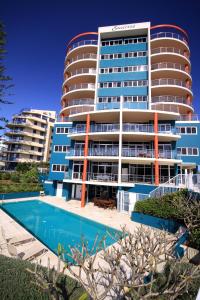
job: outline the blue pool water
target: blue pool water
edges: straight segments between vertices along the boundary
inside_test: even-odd
[[[106,237],[106,245],[109,246],[116,241],[109,235],[115,236],[119,231],[101,224],[82,217],[80,216],[66,211],[38,200],[32,200],[30,201],[26,201],[11,203],[4,203],[1,208],[6,212],[42,242],[50,249],[57,254],[57,249],[59,242],[67,250],[69,245],[76,246],[81,243],[81,238],[83,237],[87,240],[89,248],[91,248],[97,235],[99,240],[105,236],[107,232],[111,233]]]

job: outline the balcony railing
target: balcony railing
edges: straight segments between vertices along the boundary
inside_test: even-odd
[[[166,103],[167,104],[161,103],[152,103],[152,107],[150,107],[154,110],[156,110],[169,113],[169,112],[172,113],[179,113],[179,108],[176,106],[175,105]]]
[[[82,106],[80,107],[78,107],[70,108],[69,112],[69,116],[70,115],[81,113],[92,111],[94,110],[94,107],[90,107]]]
[[[120,125],[118,124],[92,124],[90,130],[92,132],[115,132],[120,130]]]
[[[96,181],[112,182],[117,182],[118,178],[118,174],[104,173],[88,173],[88,180],[91,181],[89,180]]]
[[[156,79],[152,80],[152,86],[165,85],[172,85],[184,87],[190,89],[191,89],[191,86],[186,86],[186,82],[182,81],[178,79],[164,78],[160,78],[162,79]]]
[[[162,96],[155,96],[151,98],[152,103],[165,102],[171,102],[175,103],[186,104],[191,106],[188,102],[186,98],[184,97],[178,96],[164,95]]]
[[[87,59],[95,59],[96,61],[97,57],[97,54],[91,53],[85,53],[83,54],[78,55],[75,57],[70,59],[68,64],[69,64],[78,60]]]
[[[147,124],[136,124],[126,123],[124,124],[123,125],[123,131],[126,132],[152,132],[150,133],[154,132],[154,128],[153,125]]]
[[[94,68],[81,68],[70,72],[70,77],[73,76],[81,74],[88,74],[95,75],[96,73],[96,69]]]
[[[128,174],[122,174],[121,176],[121,180],[122,182],[131,183],[141,183],[154,184],[155,182],[154,176],[148,175],[144,175]],[[169,178],[170,177],[164,176],[160,176],[160,183],[162,183],[166,182]]]
[[[77,90],[82,89],[93,89],[94,91],[95,87],[95,84],[93,83],[82,83],[80,84],[76,84],[69,86],[69,91]]]
[[[188,73],[188,70],[187,72],[185,66],[178,63],[166,62],[161,62],[163,63],[159,63],[153,64],[151,66],[151,70],[166,69],[174,69],[184,71]]]
[[[171,38],[180,40],[186,43],[187,44],[188,44],[187,40],[181,35],[176,33],[168,32],[159,32],[161,33],[156,33],[151,35],[151,40],[157,39],[160,38]]]
[[[82,99],[77,99],[69,100],[65,105],[65,107],[79,105],[94,105],[94,99],[92,98],[84,98]]]
[[[193,114],[195,115],[181,115],[178,117],[178,121],[199,121],[200,120],[199,115]]]
[[[155,48],[151,50],[151,54],[167,53],[174,53],[182,55],[189,59],[189,55],[188,57],[187,52],[177,48],[173,47],[157,47],[159,48]]]
[[[96,40],[84,40],[77,42],[72,44],[72,45],[69,46],[68,50],[70,51],[75,48],[82,46],[89,45],[97,45],[98,43],[98,41]]]
[[[122,148],[122,156],[125,157],[136,157],[153,158],[154,156],[154,151],[152,150],[146,149],[142,149],[140,150],[127,147],[128,148]]]

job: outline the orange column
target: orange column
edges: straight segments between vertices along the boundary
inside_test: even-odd
[[[85,205],[86,189],[86,185],[85,181],[87,180],[87,166],[88,160],[87,162],[88,151],[89,137],[88,135],[90,131],[90,116],[89,114],[87,115],[86,126],[85,144],[84,151],[84,158],[83,173],[82,178],[83,184],[82,182],[81,199],[81,207],[84,207]]]
[[[159,185],[159,165],[158,160],[159,156],[158,149],[158,114],[156,111],[154,114],[154,131],[155,135],[154,140],[155,162],[155,185]]]
[[[191,121],[192,119],[192,112],[190,110],[188,113],[188,121]]]

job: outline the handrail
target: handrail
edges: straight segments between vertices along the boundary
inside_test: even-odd
[[[176,106],[175,105],[166,103],[167,104],[163,103],[152,103],[151,105],[153,110],[157,110],[169,113],[170,112],[174,113],[178,113],[179,115],[179,108]]]
[[[183,97],[179,96],[165,95],[161,95],[163,96],[155,96],[151,98],[152,103],[163,102],[170,102],[181,103],[186,104],[191,106],[191,104],[188,104],[188,102],[186,98],[182,96]]]
[[[92,124],[90,130],[92,132],[115,132],[120,130],[120,126],[117,122],[116,124]]]
[[[116,182],[118,179],[118,174],[108,173],[88,173],[88,180],[101,181],[109,181]]]
[[[178,117],[177,121],[199,121],[200,120],[199,115],[194,114],[196,115],[184,115],[182,114]]]
[[[71,60],[70,58],[68,63],[67,66],[73,62],[78,61],[76,60],[87,59],[91,59],[89,58],[93,59],[97,59],[97,54],[91,53],[86,53],[78,55],[73,58],[72,56]]]
[[[188,73],[190,72],[186,71],[186,70],[185,66],[178,63],[166,62],[162,62],[160,63],[156,63],[151,65],[151,70],[164,69],[174,69],[184,71]]]
[[[69,51],[73,50],[73,49],[81,46],[90,45],[97,45],[98,43],[98,41],[96,40],[83,40],[78,42],[77,42],[70,45],[68,48]]]
[[[151,56],[152,54],[165,53],[174,53],[182,55],[189,59],[189,57],[184,50],[173,47],[159,47],[151,49]]]
[[[65,102],[65,107],[77,105],[83,105],[87,104],[92,105],[94,104],[94,99],[92,98],[84,98],[86,99],[82,98],[84,99],[77,99],[69,100],[66,104]]]
[[[186,39],[181,35],[176,33],[168,32],[158,32],[160,33],[155,33],[151,35],[151,40],[153,40],[159,38],[170,38],[177,39],[182,41],[188,45],[188,43]]]
[[[94,68],[79,68],[81,69],[77,69],[75,70],[70,72],[70,76],[68,77],[74,76],[80,74],[90,74],[95,75],[96,73],[96,69]]]
[[[78,84],[70,85],[69,87],[69,91],[81,89],[95,89],[95,84],[93,83],[80,83],[82,84]]]
[[[152,86],[163,85],[170,85],[181,86],[186,88],[191,89],[191,86],[186,86],[186,82],[183,81],[178,79],[166,78],[159,78],[161,79],[156,79],[152,80]]]
[[[70,108],[69,112],[69,116],[70,115],[81,113],[92,111],[94,110],[94,106],[89,107],[82,106],[78,107]]]

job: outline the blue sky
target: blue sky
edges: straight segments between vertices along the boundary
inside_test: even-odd
[[[199,15],[200,9],[200,1],[194,0],[187,1],[169,0],[165,2],[155,0],[131,1],[103,0],[99,1],[93,0],[75,1],[59,0],[55,1],[39,0],[6,0],[1,5],[0,18],[4,23],[6,27],[8,41],[7,46],[8,53],[5,61],[8,74],[13,77],[14,86],[12,100],[14,105],[5,105],[1,107],[0,115],[10,118],[13,113],[17,113],[21,109],[27,107],[31,108],[55,110],[59,111],[60,107],[61,89],[63,78],[63,71],[66,46],[67,42],[74,36],[79,33],[89,31],[96,31],[98,26],[104,26],[149,21],[154,25],[167,23],[176,24],[187,30],[190,37],[190,41],[192,69],[194,101],[194,106],[198,113],[200,112],[199,105],[200,88],[199,79],[200,61],[199,57],[200,41],[200,19]]]

